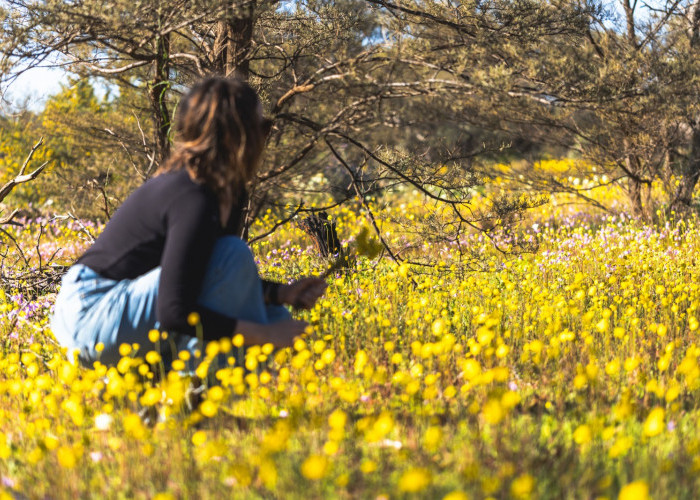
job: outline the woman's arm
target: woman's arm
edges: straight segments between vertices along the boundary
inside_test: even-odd
[[[269,343],[278,348],[289,347],[293,345],[295,339],[303,334],[307,324],[305,321],[295,320],[292,319],[270,324],[263,324],[240,320],[238,322],[236,332],[244,336],[244,345],[261,345]]]
[[[201,306],[198,301],[206,271],[217,236],[218,218],[214,201],[204,191],[202,187],[188,184],[170,203],[165,209],[164,223],[166,230],[163,252],[161,259],[161,270],[157,303],[157,316],[162,329],[194,336],[197,332],[187,321],[189,314],[196,311],[199,315],[205,340],[214,340],[226,335],[232,335],[236,327],[236,320]]]
[[[296,308],[305,309],[309,309],[313,307],[317,301],[323,294],[327,287],[327,283],[323,279],[315,277],[307,277],[285,285],[280,285],[277,295],[280,302],[284,304],[289,304]]]

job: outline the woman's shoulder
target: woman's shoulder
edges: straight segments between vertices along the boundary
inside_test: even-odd
[[[171,212],[181,213],[183,211],[193,210],[198,212],[215,210],[217,203],[215,194],[207,187],[192,180],[186,172],[177,170],[161,173],[149,179],[132,193],[120,208],[120,210],[132,213],[141,213],[145,215],[150,213],[157,214],[159,218]]]
[[[160,184],[181,185],[191,187],[200,187],[200,184],[193,181],[187,171],[183,169],[176,170],[166,171],[156,175],[148,180],[144,185],[149,184]]]
[[[164,199],[186,195],[205,198],[214,199],[214,194],[206,185],[193,181],[185,170],[178,170],[161,173],[147,180],[137,191],[141,191],[141,196],[150,196],[160,200]]]

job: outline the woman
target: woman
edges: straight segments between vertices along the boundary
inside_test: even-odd
[[[254,177],[271,123],[263,118],[261,104],[254,90],[243,81],[211,76],[195,85],[180,103],[176,125],[177,139],[172,156],[154,177],[135,190],[115,213],[97,240],[65,275],[57,298],[51,327],[58,341],[70,351],[79,350],[79,359],[88,366],[98,359],[104,364],[114,364],[120,359],[119,346],[124,343],[141,345],[142,353],[155,348],[148,335],[151,329],[167,330],[170,341],[160,343],[173,349],[194,352],[198,347],[196,332],[200,327],[205,341],[242,334],[246,344],[272,343],[275,347],[287,347],[305,330],[306,322],[292,319],[284,304],[311,308],[327,286],[319,278],[307,278],[285,285],[261,281],[252,255],[246,243],[234,235],[240,234],[242,213],[246,198],[246,186]],[[178,353],[166,352],[163,357],[167,359]]]

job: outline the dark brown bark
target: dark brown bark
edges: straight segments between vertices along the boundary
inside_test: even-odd
[[[315,247],[322,257],[327,257],[341,253],[342,247],[337,232],[335,222],[329,220],[326,212],[322,211],[317,214],[319,215],[314,214],[299,221],[297,225],[311,237]]]
[[[700,117],[696,117],[691,127],[690,152],[686,162],[683,164],[679,181],[679,185],[670,207],[671,209],[681,213],[687,212],[691,209],[692,201],[692,196],[700,176]],[[689,38],[690,48],[697,57],[700,46],[700,2],[696,2],[692,7],[690,16],[691,24],[689,31]]]
[[[626,35],[629,43],[633,47],[637,48],[636,24],[635,21],[635,12],[637,4],[637,0],[632,0],[632,4],[629,0],[622,0],[622,6],[625,13],[627,31]]]
[[[625,159],[625,169],[628,176],[628,196],[634,216],[648,221],[648,215],[644,204],[643,195],[643,191],[645,183],[641,177],[641,166],[639,158],[634,155],[627,155]]]
[[[170,149],[170,143],[169,136],[171,125],[170,113],[167,104],[167,95],[170,89],[170,35],[165,35],[156,39],[157,48],[157,56],[154,62],[154,74],[149,89],[149,96],[152,108],[152,115],[154,120],[155,144],[156,149],[155,154],[155,163],[160,164],[169,155]]]
[[[687,211],[691,208],[692,200],[692,196],[700,175],[700,123],[696,123],[693,128],[691,135],[691,141],[689,157],[683,166],[676,195],[671,205],[672,210],[683,212]]]
[[[642,195],[642,191],[643,185],[638,181],[632,178],[628,178],[628,195],[631,205],[632,210],[635,217],[643,219],[646,219],[645,214]]]
[[[218,22],[214,50],[214,69],[216,73],[227,76],[237,75],[242,78],[247,80],[249,73],[249,61],[248,56],[251,46],[254,24],[254,9],[255,3],[251,2],[244,12],[238,13],[230,19],[223,20]]]

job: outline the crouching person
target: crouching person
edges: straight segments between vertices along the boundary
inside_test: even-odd
[[[97,240],[77,261],[64,276],[51,321],[51,327],[58,342],[72,351],[77,351],[81,362],[89,366],[97,360],[110,366],[118,363],[120,344],[138,344],[143,354],[156,346],[148,337],[152,329],[169,332],[169,341],[159,343],[166,364],[176,358],[179,351],[194,351],[200,347],[197,336],[198,328],[205,342],[241,333],[247,345],[271,344],[278,348],[290,346],[306,327],[306,322],[293,319],[284,305],[311,308],[327,286],[321,279],[310,277],[288,284],[277,284],[261,280],[252,254],[246,243],[237,236],[241,231],[243,209],[247,201],[246,187],[254,177],[271,124],[262,114],[262,106],[254,90],[243,81],[211,76],[197,83],[179,104],[174,152],[154,177],[133,192],[115,213]]]

